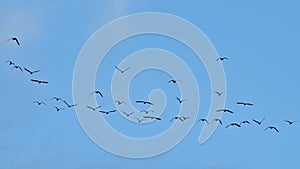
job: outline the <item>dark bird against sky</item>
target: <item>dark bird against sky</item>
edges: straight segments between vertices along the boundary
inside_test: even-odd
[[[48,84],[50,82],[40,80],[32,79],[31,80],[31,81],[39,84]]]
[[[145,104],[154,105],[154,103],[147,101],[137,100],[136,103],[140,103]]]
[[[238,102],[235,104],[246,106],[253,106],[254,104],[246,102]]]
[[[279,131],[276,127],[272,126],[270,126],[265,129],[266,130],[271,129],[269,130],[274,130],[279,133]]]
[[[20,46],[20,42],[19,41],[16,37],[13,37],[9,39],[6,41],[11,41],[11,40],[16,42],[18,46]]]
[[[259,120],[252,119],[253,121],[259,125],[263,124],[262,123],[265,119],[264,117],[262,120],[258,121]]]
[[[28,73],[32,75],[32,74],[37,73],[41,70],[38,70],[32,71],[26,68],[23,69],[28,72]]]
[[[98,90],[97,90],[93,92],[89,95],[98,94],[102,97],[103,97],[103,94]]]
[[[115,67],[119,72],[123,74],[124,73],[130,69],[130,67],[127,68],[123,70],[116,66]]]

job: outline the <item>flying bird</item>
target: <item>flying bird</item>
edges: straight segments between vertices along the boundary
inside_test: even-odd
[[[123,74],[124,73],[130,69],[130,67],[127,68],[123,70],[116,66],[115,67],[119,72]]]
[[[253,106],[255,104],[244,102],[238,102],[235,104],[246,106]]]
[[[30,71],[29,69],[25,68],[23,69],[28,72],[28,73],[32,75],[32,74],[37,73],[41,70]]]
[[[97,90],[93,92],[89,95],[98,94],[102,97],[103,97],[103,94],[98,90]]]
[[[245,124],[251,124],[249,121],[245,120],[243,121],[242,122],[241,120],[240,125]]]
[[[276,127],[272,126],[270,126],[265,129],[266,130],[271,129],[269,130],[274,130],[279,133],[279,131]]]
[[[284,120],[286,122],[290,125],[294,124],[296,121]]]
[[[14,65],[11,69],[11,70],[14,69],[19,69],[22,73],[23,71],[23,70],[20,66],[16,65]]]
[[[56,109],[57,113],[58,112],[62,110],[64,110],[64,108],[60,108],[56,106],[53,107]]]
[[[226,128],[227,128],[231,126],[235,126],[240,128],[242,126],[236,123],[232,123],[226,126]]]
[[[219,96],[222,96],[225,92],[226,91],[221,92],[217,91],[214,92]]]
[[[177,79],[171,79],[173,80],[169,80],[168,83],[174,83],[174,84],[178,82],[181,82],[181,80]]]
[[[154,103],[147,101],[137,100],[136,103],[140,103],[145,104],[154,105]]]
[[[220,109],[216,111],[219,112],[227,112],[233,114],[234,112],[228,109]]]
[[[134,118],[140,123],[146,119],[141,119],[137,117]]]
[[[184,116],[177,116],[173,117],[170,121],[170,122],[174,120],[179,120],[183,122],[188,119],[190,119],[190,117]]]
[[[85,107],[88,108],[94,111],[95,111],[101,108],[103,106],[98,106],[94,108],[95,107],[87,106]]]
[[[179,120],[183,122],[184,120],[180,117],[178,116],[173,117],[170,121],[170,122],[174,120]]]
[[[46,103],[37,101],[32,102],[35,103],[38,105],[46,105]]]
[[[11,40],[16,42],[18,46],[20,46],[20,42],[19,41],[16,37],[13,37],[9,39],[6,41],[10,41]]]
[[[201,119],[199,119],[198,122],[200,122],[201,121],[206,123],[209,124],[208,120],[203,118]]]
[[[117,100],[114,102],[118,105],[119,105],[126,103],[118,100]]]
[[[221,120],[222,119],[214,119],[214,121],[219,122],[219,124],[223,125],[221,124],[223,124]]]
[[[35,82],[39,84],[48,84],[50,82],[44,81],[33,79],[30,80],[33,82]]]
[[[71,104],[71,105],[64,100],[63,99],[63,104],[64,102],[67,106],[69,108],[77,106],[77,104]]]
[[[134,112],[128,113],[124,111],[121,111],[122,113],[128,117],[132,115],[133,113],[134,115]]]
[[[161,118],[152,116],[144,116],[145,119],[160,120],[161,120]]]
[[[181,99],[177,97],[176,98],[180,104],[183,103],[183,102],[189,100],[187,99]]]
[[[151,112],[155,112],[152,110],[143,110],[139,112],[142,112],[140,113],[145,112],[143,113],[147,114]]]
[[[220,61],[226,60],[230,60],[226,57],[221,57],[217,58],[216,62],[217,61],[222,60]]]
[[[15,66],[15,63],[9,60],[4,63],[9,63],[7,64],[11,65]]]
[[[109,111],[98,111],[101,113],[105,114],[109,114],[115,112],[116,112],[116,110],[113,110]]]
[[[259,125],[263,124],[261,123],[266,119],[264,118],[260,121],[253,119],[252,120]]]
[[[51,100],[62,101],[62,99],[58,97],[54,97],[50,99],[53,99]]]

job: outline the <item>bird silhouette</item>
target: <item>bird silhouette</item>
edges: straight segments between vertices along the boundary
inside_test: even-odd
[[[157,120],[161,120],[161,118],[152,116],[143,116],[143,118],[148,119]]]
[[[62,101],[62,99],[58,97],[53,97],[50,99],[58,101]]]
[[[168,83],[174,83],[181,82],[181,80],[177,79],[171,79],[173,80],[169,80]]]
[[[60,108],[56,106],[53,107],[56,109],[57,113],[58,112],[62,110],[64,110],[64,108]]]
[[[143,113],[143,111],[146,115],[147,114],[151,112],[155,112],[152,110],[143,110],[139,112]]]
[[[222,125],[223,124],[221,120],[222,119],[214,119],[214,121],[215,121]]]
[[[71,108],[77,106],[77,104],[70,104],[64,100],[63,99],[63,103],[67,105],[68,108]]]
[[[32,75],[32,74],[37,73],[41,70],[30,71],[29,69],[25,68],[23,69],[28,72],[28,73]]]
[[[201,119],[199,119],[198,122],[200,122],[201,121],[206,123],[209,124],[208,120],[203,118]]]
[[[183,122],[184,121],[181,117],[177,116],[173,117],[170,121],[171,122],[174,120],[179,120]]]
[[[98,111],[101,113],[105,114],[109,114],[117,111],[115,110],[112,110],[108,111]]]
[[[95,111],[101,108],[102,106],[93,107],[89,106],[86,106],[86,108],[90,109],[94,111]]]
[[[265,129],[266,130],[271,129],[269,130],[274,130],[279,133],[279,131],[276,127],[272,126],[270,126]]]
[[[265,119],[264,117],[262,120],[258,121],[259,120],[252,119],[253,121],[259,125],[263,124],[262,123]]]
[[[154,103],[147,101],[137,100],[136,103],[140,103],[145,104],[154,105]]]
[[[6,41],[10,41],[11,40],[16,42],[18,46],[20,46],[20,42],[19,41],[16,37],[11,37],[13,38],[10,38]]]
[[[217,91],[214,92],[219,96],[222,96],[225,92],[226,91],[221,92]]]
[[[93,92],[89,95],[98,94],[102,97],[103,97],[103,94],[98,90],[97,90]]]
[[[226,128],[227,128],[231,126],[235,126],[240,128],[242,126],[236,123],[232,123],[226,126]]]
[[[118,100],[117,100],[114,102],[118,105],[119,105],[126,103]]]
[[[242,122],[241,120],[240,125],[245,124],[251,124],[249,121],[245,120],[243,121]]]
[[[296,121],[284,120],[286,122],[290,125],[294,124]]]
[[[116,66],[115,67],[119,72],[123,74],[124,73],[130,69],[130,67],[127,68],[123,70]]]
[[[181,99],[177,97],[176,98],[177,100],[180,104],[184,102],[185,101],[190,100],[188,99]]]
[[[46,105],[46,103],[37,101],[32,102],[35,103],[38,105]]]
[[[11,67],[11,65],[15,66],[15,63],[9,60],[4,63],[8,63]]]
[[[219,112],[227,112],[233,114],[234,112],[228,109],[220,109],[216,111]]]
[[[137,117],[134,118],[140,123],[146,119],[141,119]]]
[[[23,72],[23,70],[20,66],[16,65],[14,65],[11,69],[11,70],[16,69],[21,70],[19,71]]]
[[[50,82],[44,81],[33,79],[30,80],[33,82],[35,82],[39,84],[48,84]]]
[[[253,106],[255,104],[244,102],[237,102],[236,104],[240,105],[249,106]]]
[[[220,61],[226,60],[230,60],[226,57],[220,57],[215,60],[217,61],[222,60]]]
[[[121,111],[122,113],[128,117],[135,113],[135,112],[128,113],[124,111]]]

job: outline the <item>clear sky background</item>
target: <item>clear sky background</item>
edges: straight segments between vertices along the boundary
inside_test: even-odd
[[[299,70],[300,56],[299,52],[300,36],[299,10],[300,2],[295,0],[279,1],[262,1],[256,0],[248,1],[226,0],[200,1],[116,0],[85,1],[81,3],[72,1],[35,1],[27,2],[19,0],[14,1],[2,0],[0,4],[0,115],[0,168],[14,169],[29,168],[36,169],[40,168],[47,169],[111,168],[115,169],[124,168],[138,169],[142,168],[203,169],[269,169],[296,168],[299,164],[300,122],[290,126],[283,120],[300,120],[299,103],[300,87]],[[153,12],[153,11],[173,14],[190,21],[205,33],[214,45],[220,56],[227,56],[230,60],[223,62],[227,79],[227,96],[226,107],[236,111],[234,115],[224,115],[222,120],[225,124],[219,127],[209,141],[202,145],[198,144],[198,136],[204,124],[198,122],[187,137],[171,151],[156,157],[138,160],[118,157],[103,150],[91,141],[81,128],[74,110],[70,109],[57,113],[52,105],[64,106],[54,101],[50,97],[58,96],[72,103],[72,76],[77,57],[84,44],[93,33],[109,22],[122,16],[139,12]],[[111,98],[109,81],[116,65],[129,54],[140,49],[152,47],[163,48],[181,56],[196,74],[201,96],[201,106],[198,118],[206,117],[210,101],[211,92],[208,76],[201,62],[193,57],[191,51],[176,41],[163,37],[150,35],[131,38],[117,45],[108,55],[99,69],[96,84],[108,99],[97,101],[108,110],[113,106]],[[169,76],[156,71],[148,71],[138,75],[132,83],[130,94],[133,102],[136,98],[146,98],[151,89],[159,87],[166,91],[168,98],[168,112],[175,112],[172,114],[164,113],[163,118],[167,119],[175,115],[179,107],[174,99],[179,93],[177,86],[168,87]],[[117,130],[125,134],[142,137],[158,134],[170,125],[169,120],[142,126],[128,122],[116,114],[106,118]],[[30,82],[30,75],[10,68],[4,61],[11,60],[23,67],[42,70],[33,78],[48,80],[50,85],[38,85]],[[261,127],[254,124],[240,128],[224,128],[228,123],[261,118],[267,117]],[[20,47],[5,40],[16,35],[22,43]],[[238,101],[246,101],[254,103],[254,107],[242,107],[234,104]],[[281,133],[263,130],[270,125],[277,126]],[[35,99],[46,102],[47,106],[38,107],[32,103]]]

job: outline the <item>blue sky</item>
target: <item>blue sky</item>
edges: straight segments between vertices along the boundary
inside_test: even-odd
[[[288,126],[283,120],[300,120],[298,107],[300,82],[298,73],[300,60],[298,48],[300,40],[299,8],[300,3],[296,0],[282,1],[235,1],[193,1],[183,2],[148,0],[108,0],[79,2],[67,1],[37,1],[27,2],[2,0],[0,4],[0,76],[1,80],[0,95],[1,104],[0,117],[0,168],[18,169],[23,168],[44,168],[49,169],[64,168],[68,169],[87,168],[174,168],[233,169],[294,168],[299,165],[298,155],[299,147],[299,124]],[[92,142],[82,129],[73,109],[55,113],[53,105],[64,106],[50,99],[56,95],[72,103],[72,79],[75,63],[81,49],[90,36],[101,27],[118,17],[139,12],[153,12],[151,11],[169,13],[183,18],[193,23],[207,35],[221,56],[226,56],[230,59],[223,64],[227,80],[227,96],[226,107],[236,111],[234,115],[223,114],[224,124],[246,120],[266,118],[262,127],[252,124],[239,129],[220,126],[206,144],[198,144],[197,140],[203,124],[198,122],[187,137],[171,151],[156,157],[145,159],[129,159],[116,156],[105,151]],[[132,38],[119,44],[111,51],[98,71],[96,84],[109,98],[110,84],[102,85],[102,81],[110,78],[114,70],[113,66],[118,64],[124,57],[137,50],[152,47],[163,48],[179,55],[196,72],[201,98],[199,118],[206,117],[209,107],[211,91],[208,76],[201,62],[192,57],[187,57],[191,52],[179,43],[164,37],[146,35]],[[132,84],[131,98],[147,97],[151,89],[161,87],[168,95],[168,110],[172,112],[178,110],[174,96],[180,93],[175,86],[169,88],[162,79],[169,79],[168,75],[150,71],[138,75]],[[117,116],[109,116],[107,120],[119,131],[126,134],[143,137],[158,133],[170,125],[168,121],[152,125],[157,129],[152,131],[146,124],[144,129],[138,125],[124,121]],[[9,59],[19,65],[33,69],[38,69],[42,71],[32,77],[49,81],[50,85],[37,85],[30,82],[31,75],[13,70],[4,62]],[[235,101],[248,101],[254,103],[254,107],[243,107],[235,105]],[[16,35],[22,43],[20,47],[5,40]],[[280,133],[263,130],[270,124],[279,127]],[[48,105],[40,108],[31,103],[35,100],[45,101]],[[113,106],[112,100],[98,100],[108,109]],[[144,83],[149,79],[154,79],[153,83]]]

